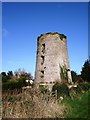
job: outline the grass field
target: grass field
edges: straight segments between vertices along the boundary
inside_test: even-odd
[[[72,99],[70,98],[65,99],[63,102],[67,107],[66,119],[67,118],[90,118],[90,101],[89,103],[90,97],[90,91],[88,91],[84,93],[80,93],[78,97]]]

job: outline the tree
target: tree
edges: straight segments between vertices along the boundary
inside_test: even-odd
[[[17,71],[15,71],[14,74],[14,78],[17,80],[19,77],[19,75]]]
[[[77,78],[78,76],[76,72],[75,71],[71,71],[72,80],[74,83],[77,82]]]
[[[90,59],[86,61],[85,62],[82,68],[81,75],[81,76],[84,81],[90,82]]]
[[[2,80],[3,85],[2,83],[3,88],[2,86],[3,90],[11,90],[20,88],[24,86],[26,86],[26,84],[25,80],[28,80],[33,79],[33,78],[31,74],[26,72],[24,69],[18,69],[18,70],[14,72],[14,75],[12,71],[8,71],[6,75],[6,72],[2,72],[1,74]]]
[[[71,71],[72,80],[75,84],[76,82],[79,83],[83,82],[83,80],[80,74],[79,76],[75,71]]]
[[[8,79],[7,78],[6,72],[2,72],[1,74],[2,78],[2,82],[7,82]]]
[[[27,73],[25,72],[21,74],[20,77],[20,78],[24,78],[25,80],[29,79],[28,80],[32,79],[32,77],[30,73]]]
[[[7,74],[8,79],[12,79],[13,75],[13,72],[12,71],[8,71]]]
[[[1,74],[2,76],[6,76],[6,72],[2,72]]]
[[[28,79],[29,80],[34,78],[32,76],[31,73],[26,72],[24,69],[21,69],[19,68],[18,70],[14,72],[16,78],[19,79],[24,79],[24,80]]]

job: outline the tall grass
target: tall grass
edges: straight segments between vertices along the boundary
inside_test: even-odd
[[[40,91],[32,89],[28,89],[26,90],[25,90],[20,93],[16,92],[17,93],[10,92],[9,94],[7,93],[5,94],[4,92],[3,97],[3,118],[55,118],[57,117],[64,118],[64,114],[65,106],[61,104],[58,104],[57,100],[48,93],[46,94],[42,94]]]

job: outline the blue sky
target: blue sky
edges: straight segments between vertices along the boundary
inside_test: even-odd
[[[58,32],[66,35],[67,37],[68,51],[70,64],[71,70],[78,72],[76,73],[80,73],[82,67],[85,61],[88,57],[88,3],[78,2],[71,2],[73,3],[67,2],[59,2],[55,3],[51,2],[52,3],[46,2],[48,3],[41,2],[43,3],[37,2],[32,3],[30,2],[20,2],[16,3],[12,2],[14,3],[3,3],[2,6],[2,14],[3,24],[2,22],[3,29],[2,52],[2,61],[3,59],[2,66],[2,71],[6,71],[10,70],[14,71],[18,69],[19,68],[23,68],[28,72],[29,72],[33,75],[34,75],[35,69],[36,59],[37,41],[37,37],[41,34],[49,32]]]

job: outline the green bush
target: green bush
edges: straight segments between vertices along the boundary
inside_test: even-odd
[[[19,89],[24,86],[25,86],[25,81],[26,80],[22,79],[17,80],[19,81],[11,80],[7,82],[2,84],[2,90],[10,90]]]
[[[78,96],[78,94],[80,94],[81,93],[81,89],[78,87],[73,87],[69,89],[69,94],[71,98],[74,98]]]
[[[70,88],[69,93],[71,98],[79,97],[78,96],[79,94],[83,92],[89,91],[90,89],[90,84],[86,83],[81,83],[76,86],[78,87],[74,87]]]
[[[15,81],[10,81],[8,82],[3,84],[2,89],[5,90],[12,90],[16,88],[17,86],[17,82]]]
[[[82,84],[78,84],[77,88],[81,90],[82,91],[86,91],[90,90],[90,84],[88,83],[80,83]]]
[[[52,89],[52,93],[53,92],[57,91],[57,97],[60,98],[58,97],[62,96],[64,97],[69,96],[69,89],[67,85],[63,83],[57,83],[59,82],[55,83]]]

